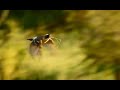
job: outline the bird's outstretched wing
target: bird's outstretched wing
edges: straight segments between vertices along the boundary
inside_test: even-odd
[[[40,46],[39,45],[35,45],[33,42],[30,44],[29,51],[32,56],[37,56],[41,54],[40,50]]]

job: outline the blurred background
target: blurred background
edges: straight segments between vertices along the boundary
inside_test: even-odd
[[[120,10],[0,10],[0,80],[120,80]],[[39,59],[35,60],[30,56],[28,51],[30,42],[25,39],[27,39],[37,35],[47,34],[45,33],[50,33],[55,37],[61,39],[61,42],[55,54],[50,54],[43,51],[44,54]],[[58,44],[56,40],[56,44]]]

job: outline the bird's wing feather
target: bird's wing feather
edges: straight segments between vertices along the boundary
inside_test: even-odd
[[[30,45],[29,51],[32,56],[40,55],[40,47],[38,45],[34,45],[32,42]]]

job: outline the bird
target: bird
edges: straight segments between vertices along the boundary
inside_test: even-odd
[[[52,34],[46,34],[44,35],[36,36],[32,38],[26,39],[30,41],[31,41],[30,48],[29,46],[29,51],[30,55],[35,56],[37,56],[42,55],[42,51],[41,51],[43,47],[48,47],[49,48],[50,47],[51,48],[55,46],[55,43],[52,38],[55,38],[50,35]]]

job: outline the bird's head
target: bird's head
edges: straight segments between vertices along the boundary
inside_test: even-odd
[[[44,37],[44,39],[46,39],[50,38],[50,34],[45,34]]]

